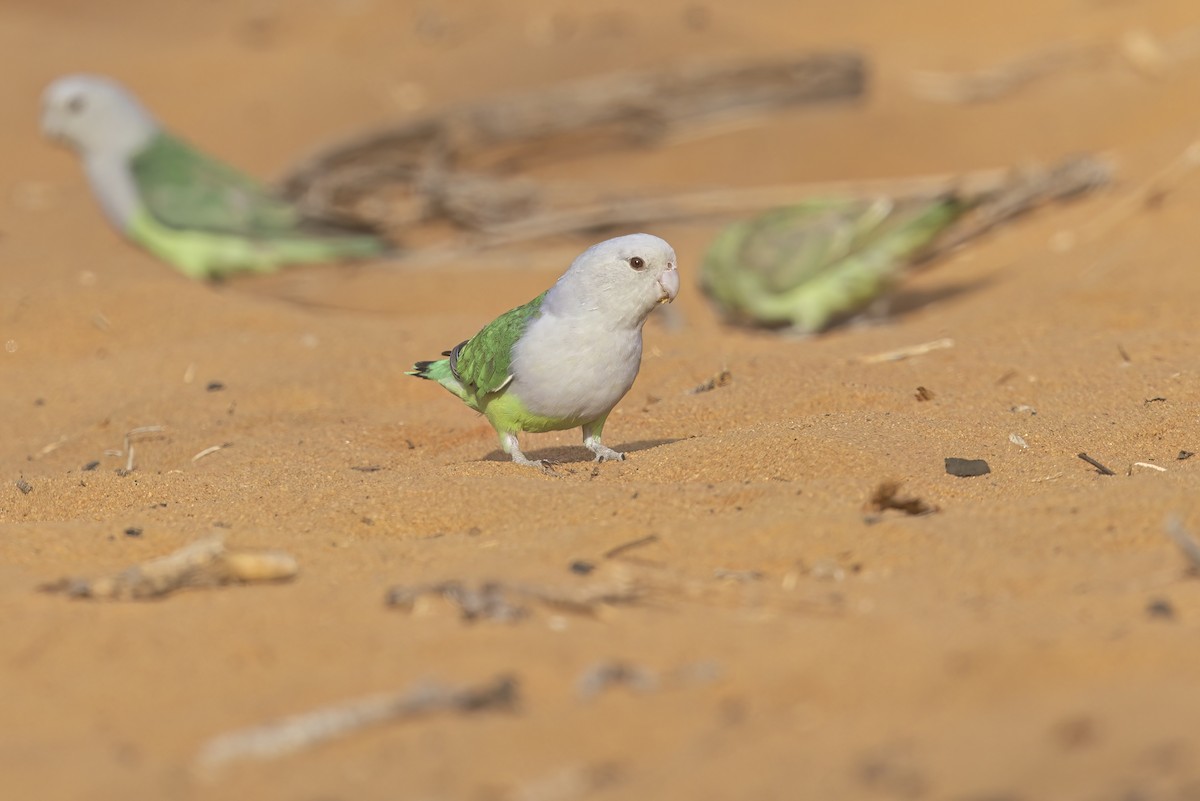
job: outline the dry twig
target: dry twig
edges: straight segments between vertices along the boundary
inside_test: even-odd
[[[993,66],[971,72],[957,73],[930,71],[919,71],[913,74],[911,81],[912,92],[922,99],[945,103],[968,104],[992,101],[1008,95],[1040,78],[1072,67],[1098,63],[1110,50],[1109,43],[1058,43],[1034,52],[1025,54]]]
[[[1084,153],[1068,156],[1049,168],[1032,166],[1011,170],[1006,182],[993,188],[982,188],[972,191],[962,189],[956,190],[956,196],[976,206],[971,213],[934,242],[932,246],[922,251],[920,261],[926,262],[957,248],[999,226],[1045,205],[1071,200],[1106,186],[1112,181],[1115,169],[1110,158]]]
[[[1192,575],[1200,575],[1200,546],[1184,525],[1181,519],[1173,514],[1167,521],[1165,529],[1166,533],[1176,544],[1188,562],[1188,572]]]
[[[734,117],[775,112],[800,105],[858,98],[865,89],[865,67],[859,54],[835,51],[723,66],[696,65],[650,73],[611,75],[545,91],[481,102],[416,120],[392,129],[368,133],[320,152],[297,167],[284,182],[287,193],[319,208],[355,213],[354,201],[389,185],[416,196],[417,216],[452,211],[455,201],[454,178],[474,175],[474,164],[510,169],[526,162],[617,147],[648,146],[683,131],[694,133],[698,127]],[[520,206],[529,200],[518,191]]]
[[[1080,459],[1086,462],[1095,468],[1101,475],[1110,476],[1117,475],[1109,468],[1084,452],[1082,452],[1076,455]]]
[[[1168,164],[1125,194],[1075,231],[1063,231],[1055,237],[1057,245],[1064,249],[1073,245],[1078,239],[1085,242],[1095,240],[1122,222],[1147,209],[1162,204],[1167,196],[1178,189],[1184,179],[1200,166],[1200,139],[1190,143]]]
[[[501,676],[479,686],[452,689],[428,683],[404,692],[369,697],[336,704],[215,737],[204,744],[195,760],[195,766],[205,773],[239,761],[272,759],[314,747],[328,741],[339,739],[373,725],[425,716],[438,712],[468,714],[484,711],[512,711],[518,703],[518,686],[515,677]]]
[[[603,557],[607,559],[615,559],[633,550],[659,541],[659,536],[655,534],[651,534],[629,541],[625,542],[611,548],[604,553]]]
[[[928,199],[951,194],[980,205],[970,222],[960,226],[953,239],[946,237],[926,253],[926,258],[951,248],[1039,205],[1075,196],[1109,183],[1114,168],[1106,157],[1084,154],[1070,157],[1053,168],[986,168],[959,174],[940,174],[884,179],[811,183],[791,185],[690,191],[660,196],[614,198],[541,209],[550,203],[539,203],[517,214],[477,225],[479,231],[465,247],[462,243],[449,246],[443,256],[456,256],[468,250],[504,245],[561,234],[620,226],[722,217],[754,213],[819,197],[887,197],[899,199]]]
[[[210,446],[195,454],[190,460],[194,463],[202,459],[227,447],[229,447],[231,443],[225,443],[221,444]]]
[[[430,584],[393,587],[386,596],[386,605],[411,611],[422,597],[439,596],[459,608],[463,620],[472,621],[484,619],[505,622],[515,622],[529,616],[529,602],[538,603],[556,610],[588,616],[596,615],[603,607],[639,602],[644,594],[644,588],[631,581],[619,580],[570,586],[535,586],[488,581],[472,586],[460,581],[452,580]]]
[[[134,428],[125,433],[123,444],[124,444],[123,452],[126,457],[126,462],[124,468],[118,471],[120,475],[127,475],[133,472],[134,468],[134,452],[133,443],[136,438],[153,433],[159,433],[165,431],[165,426],[159,425],[151,425]]]
[[[105,600],[144,600],[162,597],[184,588],[220,586],[226,584],[291,580],[298,572],[298,563],[290,555],[277,551],[233,551],[227,550],[221,537],[212,536],[192,543],[168,555],[133,566],[113,575],[92,579],[72,577],[44,585],[40,589],[46,592],[62,592],[71,597]]]
[[[860,363],[873,364],[898,361],[917,356],[923,355],[936,350],[954,347],[954,340],[950,338],[943,338],[937,340],[857,358]]]
[[[1012,94],[1042,78],[1076,69],[1092,69],[1114,63],[1127,66],[1145,78],[1162,78],[1171,67],[1200,55],[1200,26],[1181,31],[1168,39],[1160,39],[1143,29],[1129,29],[1114,39],[1055,43],[986,68],[959,73],[924,70],[912,74],[911,89],[920,98],[935,102],[968,104],[993,101]]]

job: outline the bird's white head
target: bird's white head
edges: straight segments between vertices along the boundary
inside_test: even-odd
[[[639,326],[658,304],[673,301],[681,287],[675,251],[665,240],[649,234],[633,234],[607,240],[592,246],[579,255],[552,290],[546,301],[552,309],[559,308],[565,311],[596,311],[611,317],[613,321]]]
[[[57,79],[46,88],[42,95],[41,129],[45,136],[66,144],[85,157],[126,157],[140,150],[159,131],[159,125],[133,94],[119,83],[106,77],[89,75],[71,75]]]

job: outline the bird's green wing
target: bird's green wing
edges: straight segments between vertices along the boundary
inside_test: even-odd
[[[705,289],[727,312],[763,323],[791,322],[803,326],[823,326],[826,320],[871,299],[886,287],[887,280],[958,217],[966,206],[952,197],[932,200],[894,202],[888,199],[816,200],[772,211],[752,219],[735,223],[720,233],[704,259],[701,278]]]
[[[542,293],[530,302],[500,315],[470,339],[454,348],[450,353],[450,368],[455,377],[471,394],[477,397],[496,392],[504,388],[512,378],[510,371],[513,347],[523,334],[529,324],[540,312],[546,293]]]
[[[824,272],[834,268],[850,255],[876,245],[911,220],[913,208],[899,208],[887,199],[872,200],[820,200],[768,212],[752,222],[741,247],[741,268],[754,271],[768,291],[785,291],[812,280]]]
[[[332,232],[310,222],[293,205],[269,191],[253,179],[233,168],[201,153],[169,133],[161,132],[131,160],[131,167],[141,198],[149,213],[163,224],[175,228],[256,238],[318,235]]]

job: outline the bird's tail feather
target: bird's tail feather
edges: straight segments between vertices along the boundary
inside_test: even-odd
[[[434,361],[420,361],[415,363],[412,369],[405,374],[437,382],[460,399],[467,400],[466,390],[454,375],[450,365],[450,359],[441,359]]]

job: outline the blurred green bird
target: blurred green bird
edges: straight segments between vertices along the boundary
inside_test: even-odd
[[[45,135],[68,145],[80,154],[90,185],[107,218],[121,233],[192,278],[220,277],[240,271],[268,272],[282,265],[367,258],[387,253],[391,245],[368,229],[338,221],[315,219],[237,170],[202,153],[165,130],[128,90],[109,78],[87,75],[71,75],[54,81],[43,93],[42,126]]]
[[[948,196],[930,200],[850,199],[819,199],[775,210],[730,225],[718,234],[702,262],[700,276],[702,288],[730,321],[765,326],[789,326],[799,334],[818,333],[871,305],[888,292],[899,273],[973,205],[956,197]]]

